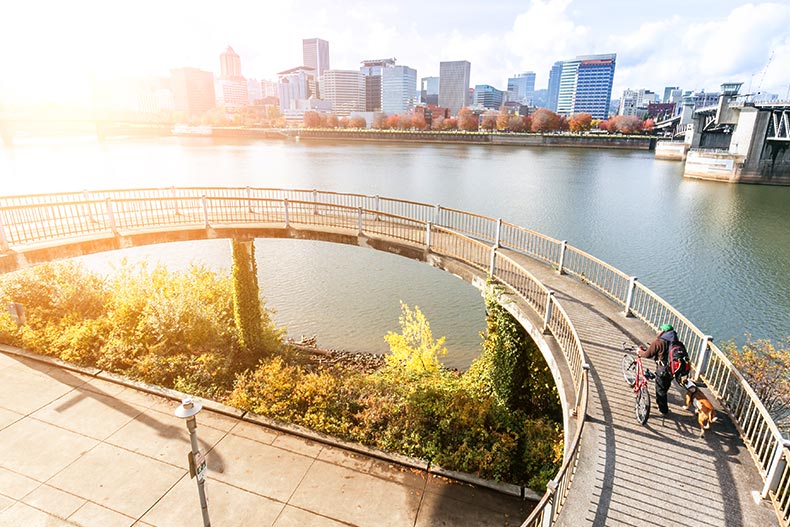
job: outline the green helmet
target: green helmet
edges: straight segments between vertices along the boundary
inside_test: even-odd
[[[663,332],[670,331],[674,329],[672,325],[667,323],[664,324],[660,326],[660,330]]]

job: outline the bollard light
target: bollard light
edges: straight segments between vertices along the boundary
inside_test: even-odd
[[[204,527],[210,527],[210,521],[208,513],[207,500],[205,490],[205,476],[207,467],[204,456],[200,453],[199,448],[196,430],[197,426],[195,416],[202,410],[202,404],[198,401],[194,401],[190,396],[182,401],[182,403],[174,412],[175,416],[186,420],[187,427],[189,432],[191,445],[191,451],[188,456],[191,477],[196,477]]]

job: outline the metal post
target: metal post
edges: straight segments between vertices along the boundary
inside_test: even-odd
[[[284,209],[285,223],[285,227],[288,228],[290,227],[289,220],[288,201],[287,199],[283,199]]]
[[[10,250],[3,220],[3,215],[0,209],[0,251],[4,252],[8,252]]]
[[[441,224],[440,220],[441,212],[441,205],[437,204],[438,205],[435,205],[434,215],[434,219],[433,223],[436,224]]]
[[[576,392],[576,398],[574,406],[571,411],[571,415],[575,417],[578,413],[578,407],[579,407],[582,388],[583,383],[586,381],[590,367],[589,363],[582,363],[582,374],[580,377]]]
[[[105,203],[106,209],[109,225],[114,234],[118,234],[111,198],[106,198]]]
[[[493,246],[491,249],[490,262],[489,273],[489,277],[493,277],[495,273],[495,265],[497,246]]]
[[[564,271],[563,269],[567,246],[567,240],[563,240],[561,243],[561,249],[558,266],[558,274],[562,275]]]
[[[200,452],[196,429],[197,428],[195,416],[199,413],[202,408],[202,404],[197,401],[193,401],[191,397],[183,400],[182,404],[175,411],[175,416],[185,419],[190,436],[191,450],[189,457],[190,465],[190,475],[197,478],[197,483],[203,521],[204,527],[210,527],[210,523],[205,487],[205,475],[207,468]]]
[[[501,246],[501,237],[502,219],[498,217],[497,221],[495,237],[495,248],[497,248]]]
[[[379,217],[378,213],[380,212],[380,197],[381,196],[377,195],[374,197],[375,211],[376,211],[375,220],[378,221]]]
[[[695,365],[695,373],[694,380],[697,381],[706,369],[710,358],[710,344],[713,340],[713,336],[705,335],[701,343],[697,362]]]
[[[252,214],[254,212],[252,204],[251,190],[250,186],[246,187],[246,193],[248,204],[248,212]]]
[[[547,483],[547,492],[550,496],[549,503],[544,510],[544,513],[542,527],[551,527],[553,523],[556,506],[557,495],[556,494],[558,483],[554,480]]]
[[[542,329],[542,333],[547,334],[549,325],[551,312],[551,307],[553,299],[555,292],[553,291],[548,291],[546,306],[544,317],[544,324]]]
[[[362,207],[358,207],[358,232],[359,236],[363,236],[363,211]]]
[[[778,444],[768,471],[766,477],[765,484],[762,491],[761,496],[764,499],[768,497],[770,491],[775,491],[777,488],[783,473],[786,467],[787,463],[785,459],[784,453],[786,449],[790,448],[790,440],[782,439],[780,444]]]
[[[87,190],[83,190],[83,196],[84,200],[87,204],[89,213],[89,220],[92,222],[96,222],[90,204],[90,196],[88,191]]]
[[[317,204],[318,206],[318,200],[317,191],[315,188],[312,192],[313,197],[314,209],[314,215],[318,215],[318,209]]]
[[[431,247],[431,235],[432,223],[428,222],[426,226],[426,250],[430,251]]]
[[[204,195],[201,197],[203,210],[204,224],[205,228],[208,229],[210,225],[209,226],[208,208],[207,201],[207,197],[208,196]]]
[[[174,207],[174,213],[179,216],[179,210],[177,198],[177,192],[175,186],[171,187],[171,194],[173,199]]]
[[[629,283],[624,312],[624,316],[627,317],[631,316],[630,310],[632,305],[635,287],[636,287],[636,281],[639,279],[636,277],[630,277]]]

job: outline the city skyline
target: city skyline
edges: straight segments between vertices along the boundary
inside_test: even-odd
[[[612,95],[616,99],[625,88],[661,90],[666,86],[715,91],[722,82],[743,81],[745,90],[770,92],[787,97],[790,66],[790,5],[767,2],[752,4],[732,0],[662,3],[660,11],[643,14],[619,0],[601,2],[562,0],[533,0],[527,4],[513,0],[496,0],[489,5],[493,17],[475,17],[470,2],[418,4],[412,0],[399,1],[397,5],[349,4],[314,0],[276,3],[264,9],[248,1],[223,3],[223,10],[247,14],[220,28],[211,3],[199,2],[195,4],[139,2],[122,14],[113,5],[78,0],[66,5],[49,1],[18,3],[3,9],[5,26],[0,34],[0,65],[7,74],[0,82],[0,95],[11,101],[71,101],[86,97],[92,76],[115,75],[167,75],[171,68],[193,67],[219,73],[217,54],[230,45],[242,57],[245,77],[274,80],[277,72],[302,65],[302,39],[320,38],[331,43],[331,65],[337,69],[358,69],[361,61],[373,57],[397,57],[399,63],[415,68],[419,78],[439,75],[439,62],[465,60],[471,63],[470,85],[485,84],[504,90],[509,77],[529,70],[536,73],[535,89],[546,89],[551,64],[580,55],[617,52],[618,60]],[[161,16],[149,17],[148,3]]]

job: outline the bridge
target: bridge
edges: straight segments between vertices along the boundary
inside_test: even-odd
[[[143,189],[0,197],[0,272],[10,272],[44,262],[122,248],[175,241],[226,238],[249,240],[258,237],[314,239],[375,249],[419,260],[454,274],[483,289],[489,276],[504,286],[507,293],[499,299],[532,336],[549,364],[559,389],[564,414],[565,436],[563,464],[522,526],[667,524],[696,525],[790,525],[790,454],[789,445],[751,388],[714,342],[684,316],[635,278],[566,243],[502,220],[435,205],[381,197],[307,190],[240,188]],[[679,392],[670,393],[670,416],[653,415],[645,427],[635,423],[632,396],[620,373],[621,341],[642,342],[651,338],[660,324],[672,323],[691,353],[695,375],[719,409],[720,421],[701,440],[694,415],[682,409]]]

